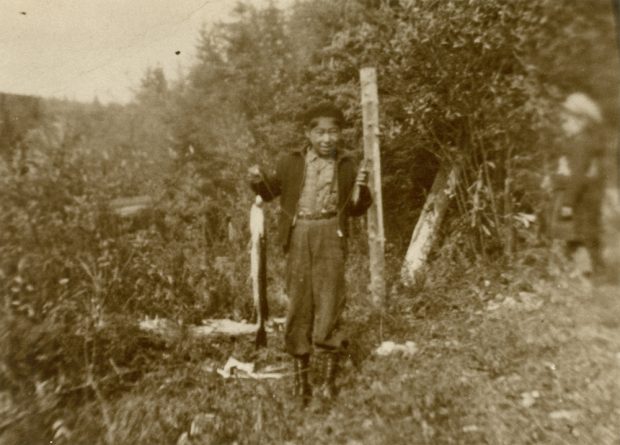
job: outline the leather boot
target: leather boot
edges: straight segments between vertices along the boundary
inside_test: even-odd
[[[313,383],[321,388],[323,384],[325,375],[325,371],[326,359],[327,354],[322,352],[317,352],[313,357]]]
[[[337,393],[335,384],[336,376],[338,371],[339,359],[338,354],[333,352],[324,353],[323,376],[323,383],[321,389],[321,395],[325,398],[331,400],[335,398]]]
[[[305,355],[294,358],[294,387],[293,394],[295,398],[300,398],[303,406],[307,406],[310,401],[312,394],[312,389],[309,382],[309,355]]]

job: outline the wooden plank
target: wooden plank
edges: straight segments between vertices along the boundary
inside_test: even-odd
[[[202,338],[221,335],[232,336],[256,335],[259,325],[252,323],[240,322],[228,319],[214,319],[204,320],[201,325],[195,325],[183,326],[171,320],[163,318],[156,318],[154,319],[145,319],[139,322],[139,328],[144,331],[159,335],[170,341],[176,341],[185,334],[193,338]],[[271,332],[282,329],[285,321],[285,318],[273,318],[265,322],[265,328],[266,332]]]
[[[153,205],[153,201],[151,197],[147,195],[142,196],[119,198],[110,201],[109,205],[112,212],[121,217],[130,217]]]
[[[381,170],[379,136],[379,106],[376,69],[372,67],[365,67],[360,70],[361,96],[361,101],[363,116],[363,128],[364,158],[370,165],[369,184],[373,198],[373,203],[368,211],[367,218],[369,249],[370,275],[370,290],[374,305],[382,306],[386,305],[386,290],[384,274],[385,265],[384,260],[385,238],[384,234],[381,177]]]
[[[456,171],[454,168],[448,173],[443,167],[437,174],[434,181],[424,206],[414,229],[401,272],[401,279],[407,285],[414,285],[419,281],[420,275],[427,261],[428,256],[436,238],[451,196],[456,179]]]

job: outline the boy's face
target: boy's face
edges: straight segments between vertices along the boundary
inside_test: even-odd
[[[312,121],[305,133],[317,155],[321,157],[326,157],[335,156],[341,136],[341,131],[340,127],[335,119],[330,117],[318,117]]]
[[[585,117],[571,113],[566,111],[562,111],[560,116],[562,128],[565,134],[570,137],[575,136],[583,131],[587,125],[589,121]]]

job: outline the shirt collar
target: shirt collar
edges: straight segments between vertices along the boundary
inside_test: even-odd
[[[322,160],[331,161],[333,160],[338,161],[340,158],[340,154],[338,149],[336,152],[336,156],[332,158],[330,157],[321,158],[312,147],[308,147],[306,148],[306,152],[305,154],[307,162],[313,162],[319,159],[324,159]]]
[[[314,162],[315,160],[319,159],[319,157],[313,149],[309,148],[306,153],[306,158],[307,162]]]
[[[335,159],[338,163],[339,162],[347,158],[351,158],[352,154],[345,149],[341,147],[337,151]],[[308,146],[303,146],[292,150],[291,153],[294,153],[304,157],[309,151],[314,153],[316,157],[316,153],[312,150],[311,146],[307,145]]]

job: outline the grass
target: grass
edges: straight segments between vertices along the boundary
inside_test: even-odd
[[[620,441],[620,305],[618,283],[595,285],[569,277],[561,268],[540,266],[548,251],[533,249],[510,264],[483,264],[455,267],[443,263],[450,255],[439,256],[425,283],[412,290],[391,286],[390,307],[382,313],[371,306],[365,290],[366,263],[354,259],[365,257],[365,242],[350,245],[348,326],[352,341],[338,379],[340,397],[330,404],[317,398],[303,411],[291,396],[290,358],[283,352],[282,332],[270,333],[268,348],[255,352],[252,339],[220,337],[204,341],[182,336],[167,341],[137,329],[137,317],[129,313],[105,313],[98,324],[82,320],[77,331],[70,329],[72,308],[38,324],[18,316],[9,317],[10,323],[0,323],[0,340],[11,350],[3,350],[0,365],[0,443],[13,444],[298,444],[589,444],[616,445]],[[214,371],[231,357],[255,363],[259,370],[269,366],[283,367],[287,376],[281,380],[224,379]],[[415,342],[419,351],[409,358],[399,355],[380,357],[372,352],[385,340]],[[272,315],[282,315],[281,302],[274,302]],[[610,257],[611,270],[620,265],[620,257]],[[607,245],[613,245],[620,233],[614,233]],[[274,256],[276,270],[282,259]]]
[[[428,287],[414,295],[403,292],[393,297],[391,309],[381,317],[357,297],[351,300],[350,323],[354,341],[338,380],[342,392],[332,405],[316,400],[304,411],[289,395],[290,377],[280,381],[224,380],[212,370],[232,355],[241,360],[254,361],[259,366],[288,364],[280,333],[271,333],[269,348],[255,352],[250,339],[220,338],[209,343],[186,339],[159,348],[137,377],[130,375],[99,385],[98,395],[93,387],[82,388],[74,394],[59,395],[43,388],[17,402],[14,411],[28,413],[3,431],[2,443],[80,443],[149,444],[191,443],[242,444],[525,444],[616,444],[620,433],[620,335],[618,287],[589,288],[583,282],[535,278],[521,270],[493,275],[487,271],[487,285],[473,272],[457,281],[447,294]],[[414,340],[420,350],[413,356],[376,357],[372,350],[387,338],[396,341]],[[524,288],[540,306],[533,309],[518,295]],[[516,304],[505,303],[511,296]]]

